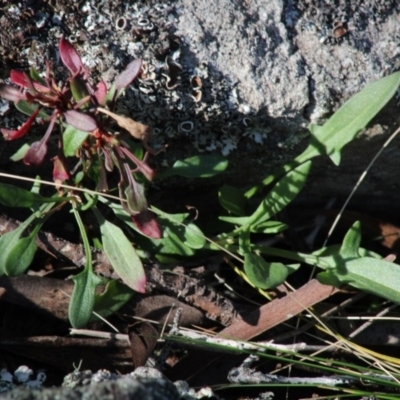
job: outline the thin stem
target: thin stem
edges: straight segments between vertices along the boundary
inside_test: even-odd
[[[86,258],[85,269],[92,270],[92,257],[91,250],[88,238],[83,222],[77,209],[75,203],[72,203],[73,208],[72,209],[79,228],[83,243]]]

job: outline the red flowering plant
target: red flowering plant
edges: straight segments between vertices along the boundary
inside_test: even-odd
[[[15,103],[20,110],[30,115],[27,121],[17,130],[1,129],[4,139],[13,140],[26,136],[37,119],[48,123],[48,127],[41,140],[33,142],[23,158],[23,162],[28,165],[38,165],[42,163],[48,151],[47,143],[57,124],[62,128],[59,138],[58,154],[52,158],[53,166],[53,180],[59,184],[70,179],[71,175],[65,158],[79,153],[86,168],[96,160],[99,166],[97,189],[105,192],[108,188],[105,170],[110,171],[116,166],[120,173],[119,189],[123,207],[129,213],[140,232],[152,238],[161,238],[161,231],[153,213],[149,211],[142,186],[134,177],[134,173],[141,173],[147,180],[152,180],[155,172],[147,163],[148,153],[153,150],[146,144],[151,134],[151,128],[129,118],[117,115],[104,107],[113,108],[116,100],[138,75],[143,62],[139,59],[133,60],[116,79],[109,91],[103,80],[94,87],[89,80],[89,71],[85,68],[77,51],[67,40],[62,38],[59,44],[60,59],[70,72],[69,80],[60,88],[56,83],[48,62],[46,66],[45,80],[33,69],[28,73],[12,70],[10,76],[11,82],[20,87],[22,91],[10,85],[0,84],[0,97]],[[134,137],[142,141],[147,152],[142,161],[136,157],[125,142],[117,137],[109,128],[110,119],[114,120],[120,127],[126,130]],[[44,111],[51,108],[52,112],[50,116]]]
[[[132,226],[143,235],[153,240],[162,238],[161,230],[154,213],[148,210],[142,179],[152,180],[155,174],[147,162],[149,153],[154,151],[146,144],[151,134],[151,128],[131,119],[112,112],[118,99],[141,71],[142,63],[140,59],[132,61],[108,89],[104,80],[92,85],[89,72],[83,64],[80,56],[72,44],[62,38],[59,44],[59,53],[62,62],[69,72],[69,78],[61,85],[57,84],[49,63],[46,63],[46,73],[43,79],[34,68],[29,73],[12,70],[9,78],[13,85],[0,84],[0,97],[14,103],[19,110],[29,115],[27,121],[17,130],[1,128],[4,140],[14,140],[27,137],[34,123],[48,124],[43,137],[30,145],[23,157],[23,162],[32,167],[42,163],[48,154],[48,142],[52,134],[58,136],[58,151],[51,159],[53,163],[53,178],[59,190],[58,196],[47,198],[11,185],[0,183],[0,202],[12,206],[29,207],[38,211],[23,224],[20,229],[0,237],[0,274],[14,275],[23,272],[31,264],[36,248],[33,238],[56,202],[70,203],[81,233],[86,253],[86,265],[84,270],[73,278],[76,284],[70,305],[70,320],[73,326],[83,326],[88,322],[95,307],[95,288],[102,280],[92,271],[90,246],[79,211],[91,208],[95,214],[100,226],[103,247],[112,265],[125,284],[136,291],[145,292],[146,279],[142,264],[133,247],[120,228],[104,219],[97,206],[97,198],[104,200],[103,196],[93,195],[94,189],[100,192],[108,191],[107,173],[117,167],[120,177],[118,186],[121,203],[118,210],[120,216],[123,211],[128,214]],[[144,157],[136,156],[132,144],[114,131],[116,124],[135,138],[141,140],[145,151]],[[95,187],[85,194],[86,204],[79,195],[84,175],[95,181]],[[68,157],[77,156],[79,160],[76,168],[70,171]],[[62,197],[62,184],[68,184],[70,197]],[[23,233],[29,225],[34,225],[33,234]]]
[[[34,123],[49,125],[41,139],[32,143],[24,154],[25,144],[17,153],[26,165],[35,166],[41,164],[49,152],[48,143],[52,134],[58,137],[58,149],[51,159],[53,163],[53,176],[58,192],[56,196],[45,197],[38,194],[36,186],[30,191],[0,182],[0,203],[10,206],[31,208],[34,212],[19,228],[0,237],[0,274],[14,275],[22,273],[27,269],[32,261],[36,250],[35,237],[45,220],[57,209],[56,204],[70,204],[82,237],[86,258],[84,270],[74,277],[75,287],[70,303],[69,316],[71,324],[75,327],[84,326],[91,318],[93,309],[104,316],[124,303],[132,295],[114,281],[108,284],[113,286],[104,292],[105,299],[95,295],[96,286],[105,281],[93,272],[89,241],[79,212],[90,209],[94,212],[100,227],[102,247],[115,271],[128,287],[139,292],[145,292],[146,278],[142,263],[135,249],[120,228],[104,218],[97,206],[98,201],[108,206],[124,224],[140,233],[136,241],[141,250],[152,253],[159,261],[169,260],[173,257],[191,256],[205,245],[205,239],[198,227],[192,223],[190,213],[168,214],[154,208],[158,216],[148,209],[143,180],[152,180],[156,174],[147,162],[150,153],[156,153],[147,143],[153,132],[150,127],[114,112],[117,100],[141,72],[142,60],[133,60],[109,88],[103,80],[94,85],[77,51],[68,41],[62,38],[59,44],[60,59],[70,74],[63,84],[57,84],[49,63],[46,63],[46,73],[43,79],[34,68],[28,73],[11,70],[10,78],[13,85],[0,84],[0,97],[14,103],[17,109],[30,116],[19,129],[0,129],[5,140],[14,140],[27,137]],[[196,156],[179,160],[168,170],[158,175],[164,178],[175,174],[186,178],[210,177],[223,171],[227,166],[227,161],[219,156]],[[108,191],[108,173],[115,169],[119,172],[118,188],[120,205],[101,194]],[[143,146],[137,146],[126,136],[117,134],[118,127],[140,141]],[[73,156],[78,158],[77,166],[70,170],[69,162]],[[86,187],[87,182],[94,182],[94,186]],[[158,220],[162,222],[163,230],[162,234]]]

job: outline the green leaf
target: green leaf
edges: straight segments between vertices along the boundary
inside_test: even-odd
[[[275,173],[266,177],[260,184],[249,189],[245,194],[246,199],[252,197],[257,191],[271,183],[298,165],[312,158],[322,154],[326,154],[330,156],[333,162],[338,166],[340,161],[340,152],[345,145],[354,139],[359,132],[370,122],[395,94],[400,84],[400,73],[399,71],[370,84],[361,91],[353,96],[339,108],[323,126],[311,125],[309,128],[312,134],[312,138],[309,146],[297,157],[290,163],[285,165]]]
[[[6,269],[9,270],[13,268],[13,265],[10,265],[8,260],[10,254],[14,248],[18,243],[22,234],[29,224],[28,220],[14,230],[5,234],[0,237],[0,275],[4,275]]]
[[[199,155],[201,156],[196,156],[183,160],[179,160],[175,162],[172,168],[163,173],[158,176],[164,178],[168,176],[172,176],[176,175],[188,178],[206,178],[214,176],[222,172],[227,168],[228,164],[228,160],[221,156],[217,155]]]
[[[341,282],[338,278],[335,272],[330,269],[325,271],[324,271],[317,274],[317,278],[319,282],[325,285],[337,287],[341,287]]]
[[[108,221],[101,215],[97,208],[93,208],[93,210],[99,223],[102,237],[102,242],[104,250],[113,268],[125,284],[134,290],[141,293],[145,293],[146,278],[142,263],[134,248],[121,229]]]
[[[0,183],[0,203],[7,206],[12,207],[20,207],[29,208],[36,207],[38,204],[56,202],[62,202],[67,201],[71,198],[67,197],[44,197],[36,193],[33,193],[29,191],[10,184]]]
[[[18,110],[23,113],[29,116],[33,114],[33,112],[39,107],[35,104],[27,102],[29,101],[23,100],[19,100],[15,105]],[[49,114],[47,114],[42,108],[39,112],[38,117],[45,119],[49,118]]]
[[[268,263],[259,255],[252,253],[246,253],[244,256],[244,268],[246,275],[252,284],[257,287],[263,289],[267,289],[276,287],[285,281],[289,273],[288,268],[284,264],[276,262]]]
[[[265,221],[265,222],[258,224],[255,226],[251,226],[251,232],[255,233],[276,234],[281,232],[287,229],[287,225],[281,222],[277,221]]]
[[[201,230],[193,223],[185,223],[189,215],[188,213],[174,214],[168,214],[152,206],[151,210],[157,214],[160,225],[163,227],[163,239],[147,239],[156,246],[154,250],[157,254],[171,254],[185,256],[191,256],[195,254],[193,249],[199,249],[203,247],[205,243],[205,237]],[[99,200],[108,205],[113,210],[115,215],[133,230],[137,231],[137,227],[133,223],[129,214],[124,210],[120,204],[113,203],[100,195]],[[184,222],[187,226],[182,225]]]
[[[11,248],[6,261],[3,265],[5,272],[8,276],[14,276],[21,275],[30,266],[32,262],[37,249],[35,242],[37,231],[33,231],[29,236],[19,239]]]
[[[250,253],[251,249],[250,233],[247,229],[240,231],[238,238],[238,242],[239,248],[238,250],[239,254],[244,255]]]
[[[240,217],[222,216],[217,217],[222,221],[234,224],[234,225],[238,225],[245,226],[249,224],[250,218],[251,217]]]
[[[41,77],[39,73],[35,68],[31,67],[30,70],[30,76],[32,79],[33,80],[39,83],[44,86],[47,86],[47,84],[45,80]]]
[[[389,300],[400,304],[400,265],[391,263],[384,260],[368,257],[362,257],[355,259],[342,261],[342,265],[338,265],[336,270],[330,270],[332,274],[335,274],[336,280],[342,284],[345,283],[362,290],[385,298]],[[344,271],[340,273],[336,271]],[[327,278],[324,274],[323,278]],[[320,279],[318,274],[318,279]]]
[[[187,223],[185,228],[185,239],[184,243],[188,246],[193,249],[199,249],[203,248],[206,241],[203,233],[198,226],[192,223]]]
[[[63,149],[65,157],[71,157],[76,155],[77,150],[81,147],[83,143],[87,138],[89,134],[86,132],[79,130],[75,128],[68,124],[63,133]]]
[[[116,94],[116,87],[114,83],[113,83],[107,93],[106,98],[106,104],[107,104],[115,100],[114,98]]]
[[[113,280],[113,281],[108,282],[106,287],[103,293],[95,295],[94,311],[99,314],[103,317],[107,317],[111,315],[120,309],[125,303],[131,299],[133,295],[133,291],[125,285],[117,281]]]
[[[25,270],[30,265],[29,258],[33,257],[32,252],[34,253],[32,246],[29,242],[34,239],[44,220],[40,218],[37,223],[37,225],[30,235],[32,239],[25,238],[21,239],[21,237],[30,224],[37,218],[36,212],[29,217],[14,230],[5,234],[0,237],[0,276],[6,272],[11,275],[17,275],[17,271]],[[24,254],[18,254],[18,251],[27,252]],[[22,244],[19,243],[22,239]],[[35,252],[36,250],[36,244],[35,246]]]
[[[82,238],[86,257],[85,267],[83,271],[74,277],[72,278],[75,284],[69,306],[69,319],[72,326],[76,328],[84,327],[89,321],[92,315],[95,298],[95,292],[98,285],[103,282],[103,279],[99,277],[93,272],[91,251],[88,239],[84,225],[80,215],[74,203],[72,210],[79,228],[80,233]]]
[[[359,221],[356,221],[346,234],[341,247],[340,251],[340,255],[344,258],[358,258],[359,256],[358,250],[360,246],[361,240],[361,225]]]
[[[340,158],[340,152],[345,145],[354,139],[357,134],[368,124],[395,94],[400,83],[400,72],[396,72],[375,82],[371,83],[344,103],[322,127],[312,127],[313,140],[311,142],[308,158],[313,154],[317,155],[323,153],[329,155],[335,164],[339,166]]]
[[[287,173],[273,188],[255,211],[249,218],[248,224],[256,226],[261,223],[269,219],[274,215],[279,212],[291,202],[298,194],[302,190],[308,175],[311,165],[311,161],[308,161]]]
[[[183,256],[192,256],[195,254],[193,250],[200,249],[204,246],[205,242],[204,236],[200,229],[194,224],[188,222],[187,227],[177,224],[169,219],[164,217],[164,215],[159,215],[158,218],[160,223],[163,227],[164,237],[161,239],[153,241],[157,248],[156,253],[168,254],[172,255],[173,254]],[[174,216],[179,216],[178,214]],[[184,215],[186,214],[179,214]]]
[[[203,233],[193,222],[187,222],[189,215],[188,213],[174,214],[168,214],[153,206],[152,206],[151,210],[157,213],[160,224],[168,231],[164,231],[164,238],[160,240],[166,245],[171,234],[175,236],[174,245],[178,244],[179,240],[186,248],[186,246],[192,249],[201,249],[204,245],[206,241]],[[182,254],[177,252],[168,254]]]
[[[69,318],[71,325],[75,328],[82,328],[88,323],[91,317],[95,300],[95,292],[96,288],[103,280],[94,273],[91,268],[85,268],[82,272],[72,278],[75,284],[69,305]]]
[[[28,150],[29,150],[30,146],[29,144],[25,143],[10,157],[10,160],[15,161],[19,161],[23,159]]]
[[[78,76],[75,77],[74,77],[70,80],[70,84],[71,92],[75,101],[78,102],[84,98],[89,95],[85,84],[82,79]]]
[[[164,238],[157,241],[156,246],[156,256],[160,255],[177,255],[186,257],[193,256],[195,253],[193,249],[184,243],[185,237],[184,238],[185,229],[174,225],[168,221],[168,225],[165,226],[163,225]]]
[[[219,202],[227,211],[239,216],[244,216],[245,214],[244,210],[246,203],[246,199],[242,191],[232,186],[225,185],[220,188],[218,195]]]

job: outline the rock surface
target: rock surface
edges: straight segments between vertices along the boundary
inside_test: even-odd
[[[49,59],[58,66],[57,42],[62,35],[73,41],[89,67],[108,82],[133,58],[141,57],[148,63],[148,69],[128,92],[120,110],[157,129],[156,144],[169,143],[169,150],[161,162],[166,165],[199,152],[218,152],[230,157],[232,170],[224,179],[228,182],[242,185],[256,182],[272,171],[275,166],[291,159],[307,144],[309,122],[322,122],[347,99],[370,82],[398,69],[400,65],[400,3],[394,0],[348,2],[343,0],[332,3],[320,0],[297,2],[286,0],[214,0],[144,1],[131,4],[120,0],[99,2],[90,0],[76,4],[62,0],[55,2],[8,2],[0,6],[0,22],[4,28],[0,34],[0,78],[6,78],[10,68],[24,69],[31,65],[43,71],[43,59]],[[322,201],[332,195],[340,197],[346,196],[367,164],[399,120],[397,103],[393,101],[381,119],[345,151],[341,168],[332,167],[328,160],[317,162],[312,181],[305,198]],[[397,191],[390,190],[398,185],[396,178],[398,143],[394,143],[363,185],[359,194],[372,193],[379,203],[389,203],[398,199]],[[11,111],[2,111],[1,125],[13,126],[16,121]]]

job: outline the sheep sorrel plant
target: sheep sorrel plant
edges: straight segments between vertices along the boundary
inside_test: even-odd
[[[131,62],[123,72],[119,74],[110,89],[103,80],[93,85],[88,72],[75,48],[66,40],[62,38],[59,44],[60,59],[69,72],[69,78],[61,85],[57,84],[49,63],[46,63],[46,71],[44,79],[34,68],[28,73],[11,70],[11,82],[15,85],[0,84],[0,97],[14,103],[17,109],[29,115],[27,120],[18,130],[0,129],[5,140],[14,140],[27,137],[34,123],[48,124],[42,139],[21,147],[13,159],[22,159],[25,164],[33,167],[41,164],[49,152],[48,145],[51,134],[58,136],[58,154],[52,155],[53,173],[57,193],[51,197],[40,196],[36,182],[31,191],[0,182],[0,202],[6,206],[30,208],[34,213],[17,229],[0,237],[0,274],[15,275],[23,273],[30,265],[36,252],[35,237],[46,219],[61,206],[71,205],[84,245],[86,256],[85,269],[73,278],[75,285],[69,308],[70,323],[75,327],[83,326],[90,320],[93,309],[105,315],[110,311],[96,309],[95,288],[106,280],[97,276],[92,269],[91,250],[80,212],[92,209],[99,224],[103,248],[115,271],[126,285],[136,291],[145,292],[146,278],[141,260],[130,242],[120,228],[105,219],[97,205],[98,200],[110,207],[114,215],[154,246],[168,249],[171,236],[177,248],[200,248],[204,243],[204,239],[199,240],[194,236],[200,232],[193,224],[189,224],[191,231],[180,228],[174,237],[174,227],[167,225],[168,237],[163,238],[160,225],[154,213],[149,211],[142,179],[152,180],[156,173],[147,163],[149,153],[156,153],[147,143],[151,136],[151,128],[129,118],[113,113],[117,100],[141,71],[142,61],[138,59]],[[227,162],[211,157],[193,157],[186,160],[177,162],[167,174],[210,176],[226,168]],[[109,191],[107,173],[115,169],[119,172],[118,188],[120,204],[115,203],[98,193]],[[121,128],[142,143],[142,147],[137,146],[128,136],[124,138],[115,131],[115,127]],[[111,309],[115,309],[130,298],[132,292],[120,290],[124,293]],[[179,223],[188,219],[188,214],[178,214]],[[161,219],[168,225],[168,214],[163,213]],[[76,165],[70,169],[72,157],[77,157]]]
[[[51,158],[53,165],[53,179],[59,187],[58,196],[47,198],[7,184],[1,184],[1,202],[6,205],[32,208],[34,214],[15,231],[2,236],[0,240],[2,274],[14,275],[21,273],[30,265],[36,250],[35,236],[55,205],[60,202],[71,203],[84,243],[87,257],[86,268],[74,278],[76,284],[70,305],[70,321],[75,326],[82,326],[89,320],[95,301],[94,292],[97,285],[103,281],[92,272],[89,243],[79,212],[92,207],[99,223],[104,247],[116,272],[129,287],[144,293],[146,280],[142,264],[134,249],[120,228],[105,220],[96,206],[96,197],[85,192],[85,203],[74,189],[65,197],[60,186],[65,182],[79,189],[87,177],[94,181],[93,189],[104,192],[108,190],[107,173],[116,167],[120,173],[118,187],[123,209],[129,215],[137,230],[144,235],[156,239],[162,238],[161,230],[154,214],[149,211],[142,184],[137,179],[140,174],[150,181],[156,175],[147,162],[149,147],[146,143],[151,134],[151,128],[129,118],[117,115],[111,111],[124,90],[139,74],[142,64],[140,59],[132,61],[116,79],[109,90],[103,80],[94,87],[89,79],[90,75],[74,47],[62,37],[59,44],[60,59],[69,72],[69,77],[61,86],[56,83],[50,64],[46,63],[45,79],[36,70],[31,69],[29,74],[12,70],[10,76],[11,82],[20,88],[4,84],[0,84],[0,97],[13,102],[19,110],[30,116],[18,130],[0,129],[6,141],[26,137],[35,121],[41,124],[47,123],[48,127],[42,138],[32,143],[22,157],[25,165],[36,166],[42,163],[48,152],[48,142],[52,134],[58,135],[58,153]],[[134,137],[141,140],[147,152],[143,158],[134,153],[128,141],[121,139],[113,130],[114,121]],[[77,166],[71,171],[68,157],[78,156]],[[27,227],[33,224],[34,228],[28,236],[22,237]]]
[[[20,110],[31,115],[19,130],[0,129],[6,140],[14,140],[25,136],[38,116],[44,122],[48,122],[48,128],[41,140],[33,142],[23,158],[24,163],[28,165],[38,165],[42,163],[47,153],[47,143],[56,125],[60,126],[59,141],[59,152],[52,160],[54,165],[53,172],[53,179],[60,183],[72,178],[66,163],[66,157],[75,155],[78,151],[83,171],[89,171],[96,161],[98,165],[98,176],[97,189],[104,192],[108,187],[106,179],[105,170],[111,171],[114,166],[118,168],[120,175],[119,189],[120,197],[128,201],[121,203],[142,232],[150,237],[159,238],[161,234],[155,218],[149,213],[142,186],[134,178],[131,172],[141,172],[150,181],[154,176],[154,172],[146,163],[148,152],[142,161],[132,153],[126,142],[117,138],[109,129],[109,118],[114,119],[118,125],[129,132],[133,137],[142,140],[146,149],[151,150],[146,143],[152,133],[150,128],[129,118],[120,116],[104,108],[105,104],[112,109],[117,99],[140,72],[142,61],[138,59],[131,62],[125,70],[117,78],[109,91],[104,81],[100,81],[94,88],[89,81],[89,72],[84,66],[78,53],[68,41],[62,38],[59,45],[59,50],[62,62],[68,68],[70,76],[67,82],[60,88],[56,84],[48,62],[46,66],[46,76],[43,80],[33,68],[29,74],[17,71],[11,71],[11,81],[26,91],[22,92],[10,85],[0,85],[0,96],[6,100],[13,101]],[[52,114],[48,117],[43,108],[52,109]],[[130,162],[136,167],[133,171]]]

